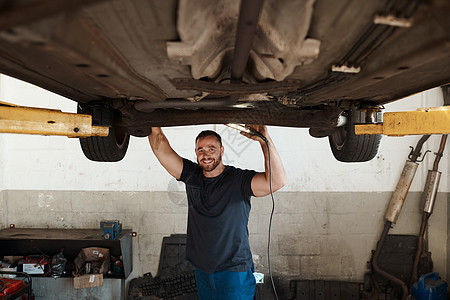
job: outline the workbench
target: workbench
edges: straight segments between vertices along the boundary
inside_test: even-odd
[[[0,257],[7,256],[26,256],[32,254],[44,254],[50,257],[58,253],[63,249],[64,256],[68,261],[66,267],[66,274],[58,278],[48,277],[44,277],[37,275],[32,275],[33,281],[33,291],[36,295],[36,299],[45,299],[51,299],[50,295],[57,297],[63,295],[67,295],[75,297],[84,297],[84,293],[91,295],[94,290],[100,295],[98,299],[122,299],[125,294],[125,279],[129,276],[132,271],[132,231],[124,228],[118,238],[114,240],[106,240],[102,238],[103,231],[99,229],[58,229],[36,228],[7,228],[0,231]],[[73,290],[73,277],[72,275],[73,261],[81,250],[81,248],[94,247],[108,248],[112,257],[122,257],[124,272],[121,274],[104,274],[104,285],[100,287],[77,290]]]

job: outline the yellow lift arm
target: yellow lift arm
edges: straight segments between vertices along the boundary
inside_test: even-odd
[[[441,107],[425,108],[420,108],[416,111],[395,112],[383,113],[383,122],[374,124],[355,124],[355,134],[359,135],[374,134],[381,134],[391,136],[418,135],[435,134],[450,134],[450,107],[446,106]]]
[[[65,113],[58,110],[50,109],[36,108],[19,106],[3,102],[0,102],[0,133],[10,133],[65,136],[73,138],[78,137],[103,136],[108,136],[109,132],[109,128],[100,126],[92,126],[92,116],[73,113]]]

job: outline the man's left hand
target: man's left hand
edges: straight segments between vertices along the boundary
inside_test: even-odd
[[[251,130],[259,132],[262,135],[267,138],[267,127],[264,125],[252,125],[254,124],[247,125],[246,123],[245,127],[252,129]],[[241,133],[242,135],[247,137],[247,138],[262,142],[263,140],[259,137],[256,135],[248,133],[242,132]]]

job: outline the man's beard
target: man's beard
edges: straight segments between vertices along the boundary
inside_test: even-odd
[[[220,155],[217,160],[214,157],[213,159],[213,163],[211,164],[205,165],[202,163],[197,159],[197,161],[200,167],[206,172],[210,172],[216,169],[219,164],[220,164],[222,159]]]

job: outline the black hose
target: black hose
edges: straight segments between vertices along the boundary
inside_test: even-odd
[[[270,149],[268,141],[265,137],[260,134],[256,134],[260,137],[265,141],[268,149],[269,172],[269,181],[270,191],[272,202],[272,208],[270,216],[268,232],[268,245],[267,249],[268,255],[268,263],[269,273],[271,281],[273,291],[276,299],[279,300],[278,296],[274,282],[271,269],[270,256],[270,248],[271,232],[271,228],[274,211],[275,207],[275,203],[273,195],[272,182],[271,160],[270,157]]]

